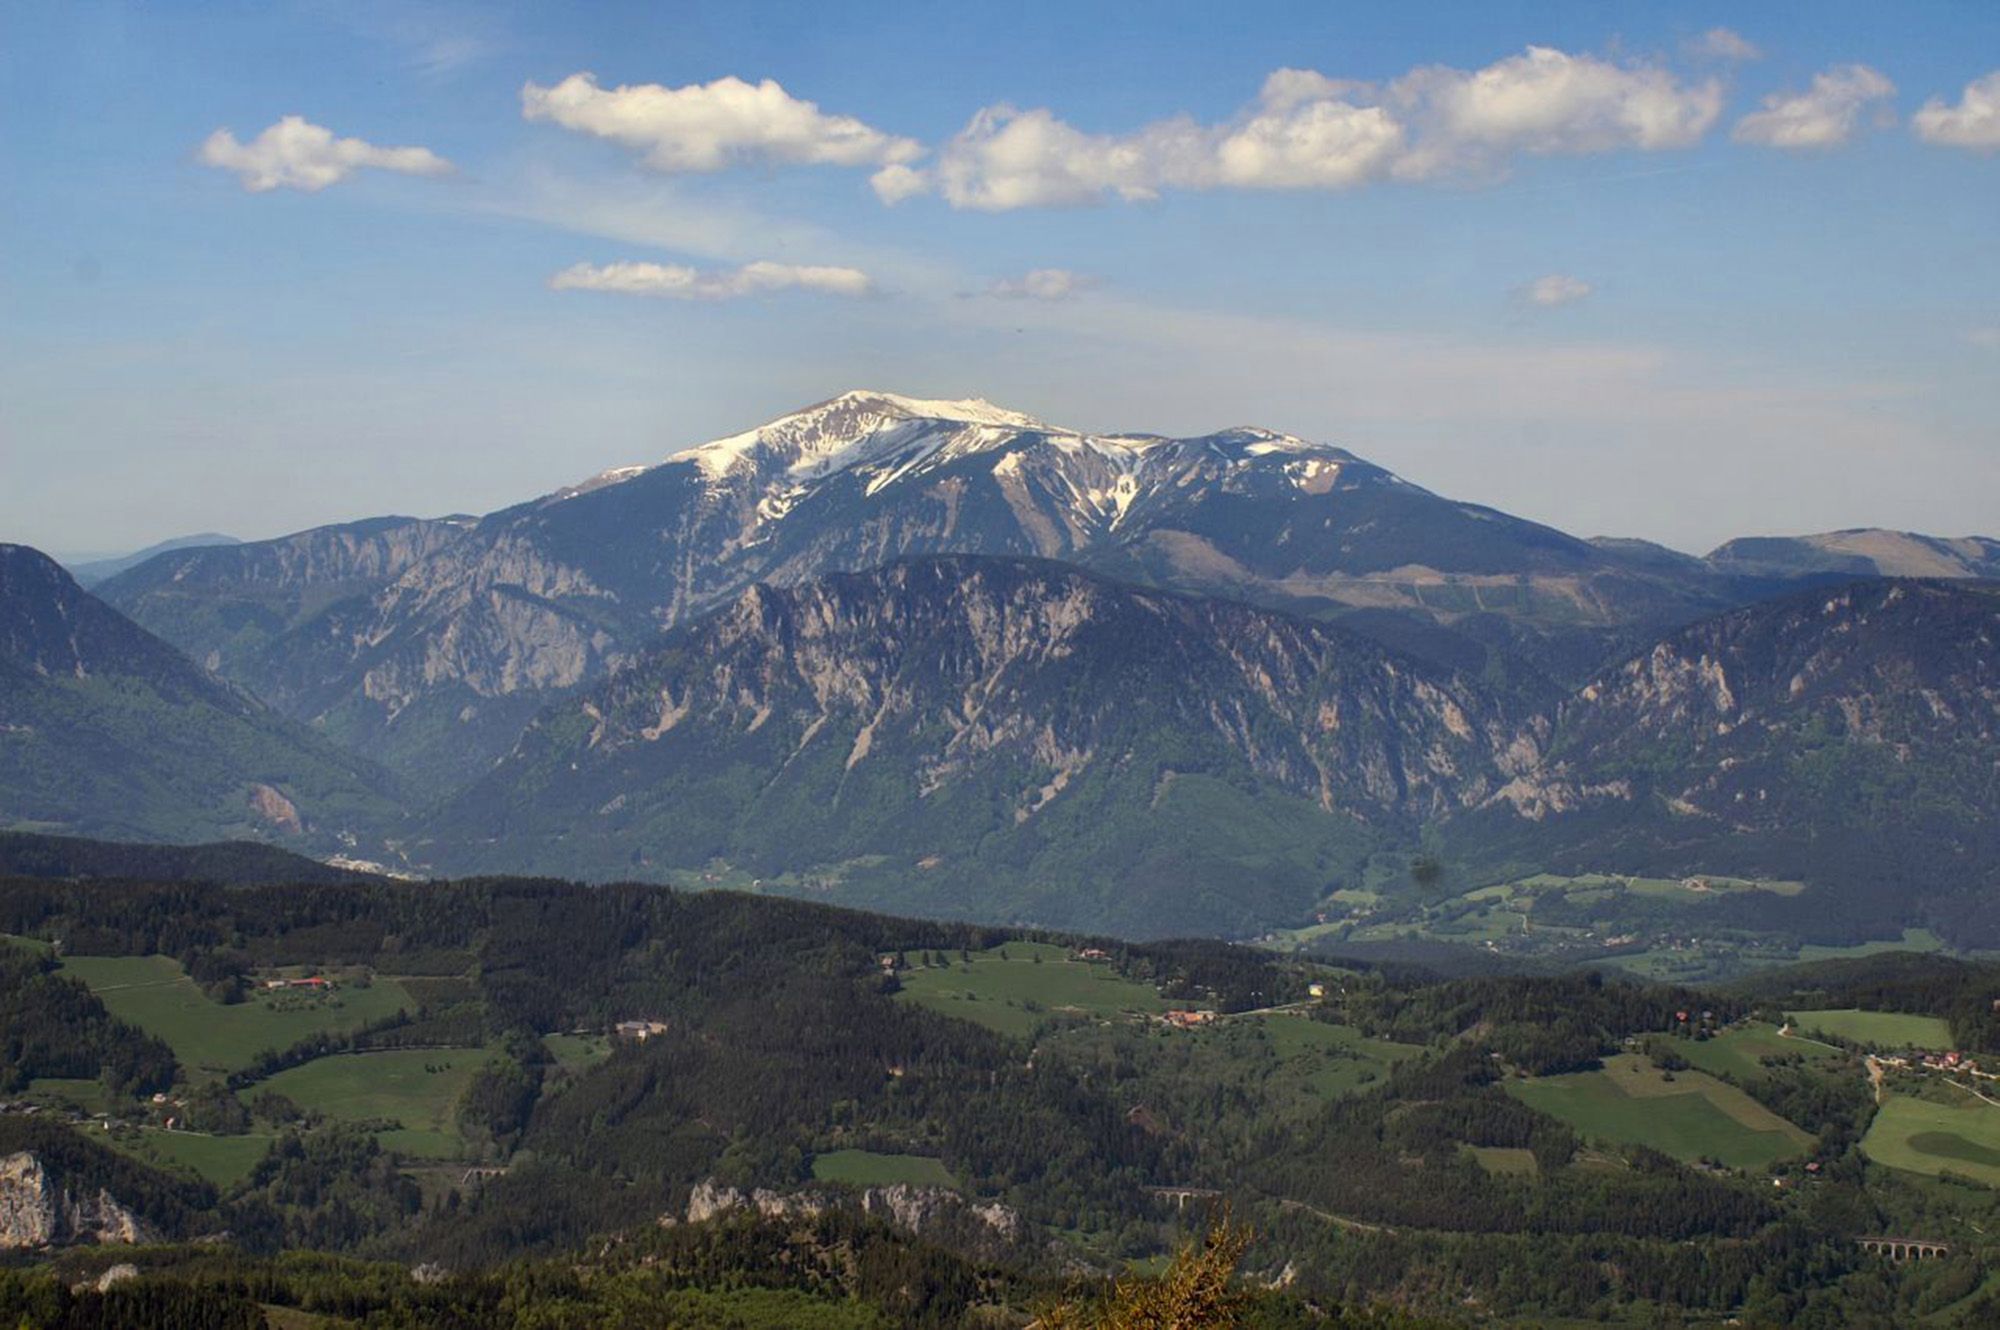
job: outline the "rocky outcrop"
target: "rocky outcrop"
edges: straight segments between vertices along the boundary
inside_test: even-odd
[[[147,1241],[153,1236],[137,1217],[104,1189],[79,1194],[54,1180],[38,1156],[28,1151],[0,1157],[0,1250],[32,1250],[80,1243],[135,1244]]]
[[[1541,625],[1679,623],[1740,599],[1705,565],[1582,540],[1534,523],[1432,494],[1340,448],[1254,427],[1183,438],[1070,430],[982,401],[924,401],[866,390],[843,394],[743,433],[678,452],[657,465],[625,467],[480,519],[425,523],[399,518],[325,529],[254,545],[162,555],[106,584],[105,595],[154,630],[300,720],[328,723],[339,738],[405,774],[474,775],[513,737],[488,723],[494,699],[519,698],[522,720],[560,692],[595,681],[661,633],[725,605],[755,583],[790,585],[908,557],[958,553],[1063,559],[1130,580],[1316,612],[1361,605],[1447,619],[1486,612]]]
[[[963,884],[1003,860],[1016,882],[1043,876],[1023,859],[1048,854],[1047,875],[1098,891],[1131,889],[1112,927],[1232,929],[1238,921],[1184,900],[1160,901],[1179,916],[1153,915],[1137,893],[1172,890],[1154,852],[1207,891],[1279,889],[1303,906],[1323,884],[1337,846],[1282,881],[1239,825],[1247,803],[1300,839],[1394,833],[1484,799],[1536,756],[1519,717],[1470,680],[1391,653],[1365,637],[1248,606],[1135,588],[1065,565],[1032,560],[936,557],[786,587],[754,586],[724,610],[671,636],[598,687],[545,713],[488,776],[439,812],[419,853],[445,871],[484,869],[479,857],[506,837],[512,869],[605,875],[628,870],[635,853],[689,866],[755,843],[771,852],[759,871],[809,871],[821,864],[895,855],[931,899],[919,908],[1009,918],[1016,905]],[[1055,924],[1059,899],[1030,917]],[[1062,921],[1102,927],[1104,915]]]
[[[1026,1233],[1019,1214],[998,1201],[976,1202],[949,1188],[900,1184],[854,1190],[806,1190],[786,1193],[762,1188],[744,1190],[709,1180],[697,1184],[690,1193],[684,1222],[699,1223],[747,1210],[767,1219],[811,1218],[843,1207],[877,1219],[902,1232],[957,1248],[993,1254],[1017,1244]]]

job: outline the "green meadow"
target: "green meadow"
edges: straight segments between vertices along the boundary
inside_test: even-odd
[[[905,1154],[888,1154],[856,1149],[845,1149],[817,1155],[812,1160],[812,1175],[819,1180],[863,1187],[892,1185],[900,1183],[955,1188],[960,1184],[940,1160],[931,1157]]]
[[[1619,1143],[1650,1146],[1687,1163],[1709,1157],[1735,1168],[1756,1169],[1803,1153],[1812,1141],[1806,1132],[1767,1109],[1736,1088],[1694,1069],[1665,1074],[1643,1057],[1625,1053],[1606,1060],[1602,1070],[1507,1082],[1507,1091],[1534,1108],[1561,1119],[1586,1136]]]
[[[260,1085],[339,1122],[396,1121],[402,1126],[376,1133],[383,1147],[418,1157],[451,1158],[461,1156],[466,1146],[456,1127],[457,1106],[474,1075],[490,1058],[480,1049],[409,1049],[338,1055],[321,1058],[274,1075]]]
[[[63,958],[62,971],[85,982],[113,1015],[165,1040],[190,1075],[222,1075],[248,1065],[261,1051],[283,1049],[315,1033],[349,1031],[414,1005],[396,980],[377,977],[369,986],[343,985],[323,997],[288,990],[273,994],[254,989],[242,1003],[227,1005],[210,1000],[187,976],[178,961],[162,956],[124,957],[73,956]]]
[[[1763,1058],[1801,1057],[1814,1062],[1840,1059],[1841,1051],[1805,1038],[1781,1037],[1776,1027],[1763,1023],[1749,1023],[1731,1028],[1706,1040],[1673,1036],[1665,1042],[1693,1066],[1709,1073],[1748,1079],[1764,1074]]]
[[[269,1149],[274,1137],[263,1132],[240,1135],[214,1135],[146,1128],[135,1133],[121,1132],[104,1138],[121,1151],[162,1168],[190,1172],[221,1188],[227,1188],[247,1178]]]
[[[1882,1165],[1932,1176],[1952,1173],[2000,1188],[2000,1108],[1961,1091],[1947,1091],[1960,1096],[1962,1102],[1944,1102],[1893,1093],[1877,1113],[1860,1147],[1869,1158]]]
[[[1829,1035],[1857,1045],[1890,1049],[1911,1048],[1931,1050],[1949,1050],[1954,1046],[1947,1022],[1935,1017],[1888,1012],[1840,1009],[1800,1011],[1787,1014],[1797,1031],[1809,1035]]]
[[[1287,1013],[1273,1013],[1253,1017],[1286,1071],[1298,1075],[1313,1094],[1329,1098],[1343,1095],[1379,1079],[1395,1064],[1424,1052],[1423,1047],[1367,1037],[1351,1026],[1333,1024]]]
[[[1072,960],[1068,949],[1054,945],[1018,942],[971,954],[969,961],[961,961],[956,953],[946,953],[948,963],[941,967],[919,966],[901,973],[902,988],[898,997],[949,1015],[972,1020],[1005,1035],[1028,1038],[1053,1015],[1066,1013],[1102,1017],[1164,1011],[1168,1005],[1152,987],[1122,978],[1107,963]],[[919,962],[923,953],[910,953],[910,961]]]
[[[560,1068],[573,1073],[580,1073],[608,1057],[610,1052],[610,1038],[604,1035],[555,1034],[543,1037],[543,1042]]]
[[[1539,1164],[1532,1150],[1518,1147],[1482,1147],[1466,1146],[1465,1148],[1488,1173],[1498,1176],[1533,1178],[1539,1174]]]

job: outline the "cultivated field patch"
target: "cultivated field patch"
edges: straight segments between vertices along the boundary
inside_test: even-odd
[[[1709,1158],[1735,1168],[1756,1169],[1804,1153],[1813,1139],[1797,1126],[1771,1112],[1738,1089],[1695,1069],[1665,1074],[1641,1056],[1626,1054],[1607,1059],[1603,1070],[1507,1082],[1507,1091],[1530,1106],[1567,1122],[1584,1135],[1608,1141],[1650,1146],[1685,1162]]]
[[[1876,1114],[1860,1148],[1873,1160],[1887,1166],[1934,1176],[1949,1172],[2000,1188],[2000,1108],[1963,1093],[1963,1103],[1942,1102],[1893,1093]]]
[[[414,1006],[406,991],[393,979],[378,977],[365,986],[348,984],[322,995],[286,990],[274,994],[254,989],[242,1003],[222,1004],[207,997],[174,959],[158,955],[134,957],[65,957],[61,970],[89,986],[111,1014],[165,1040],[190,1076],[218,1076],[247,1066],[263,1050],[282,1050],[313,1034],[347,1032]]]
[[[1755,1022],[1733,1027],[1706,1040],[1697,1040],[1675,1036],[1668,1040],[1669,1045],[1693,1066],[1703,1071],[1747,1079],[1765,1074],[1763,1058],[1803,1058],[1811,1062],[1832,1061],[1842,1057],[1840,1050],[1803,1038],[1782,1037],[1775,1026]]]
[[[1808,1035],[1832,1036],[1857,1045],[1889,1049],[1913,1048],[1931,1050],[1950,1050],[1953,1046],[1951,1032],[1946,1022],[1937,1017],[1890,1012],[1839,1009],[1789,1012],[1789,1019],[1798,1032]]]
[[[272,1145],[274,1137],[268,1133],[216,1135],[149,1128],[115,1133],[104,1138],[117,1149],[158,1167],[192,1173],[224,1190],[247,1178]]]
[[[1065,1013],[1102,1017],[1165,1011],[1167,1004],[1152,987],[1123,978],[1108,963],[1075,960],[1067,949],[1054,945],[1017,942],[963,956],[957,952],[943,952],[944,965],[927,964],[925,952],[908,953],[912,968],[901,972],[902,987],[898,997],[949,1015],[970,1019],[1006,1035],[1028,1037],[1052,1016]]]
[[[490,1057],[483,1049],[404,1049],[324,1057],[270,1077],[259,1087],[282,1094],[303,1108],[317,1110],[333,1120],[345,1122],[397,1122],[401,1126],[376,1132],[383,1147],[423,1158],[452,1158],[463,1154],[465,1144],[456,1126],[456,1111],[468,1083]]]

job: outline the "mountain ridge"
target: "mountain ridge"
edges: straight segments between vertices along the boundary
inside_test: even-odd
[[[397,814],[390,782],[381,771],[266,708],[244,690],[209,673],[87,591],[51,558],[25,546],[0,545],[0,744],[0,825],[130,839],[209,840],[262,835],[330,849],[347,838],[377,835]]]
[[[1755,596],[1764,584],[1611,549],[1479,505],[1442,498],[1338,447],[1250,427],[1188,438],[1074,432],[978,399],[939,401],[857,390],[642,467],[622,467],[474,520],[406,529],[408,556],[353,577],[336,567],[281,603],[159,558],[105,585],[115,604],[296,717],[426,783],[475,777],[541,705],[607,674],[645,642],[759,582],[785,584],[911,555],[960,553],[1064,559],[1130,581],[1322,615],[1383,608],[1441,622],[1487,613],[1560,644],[1551,661],[1600,650],[1595,639],[1626,627],[1674,625]],[[268,556],[255,547],[234,564],[211,553],[202,563],[224,569]],[[293,537],[328,542],[341,527]]]

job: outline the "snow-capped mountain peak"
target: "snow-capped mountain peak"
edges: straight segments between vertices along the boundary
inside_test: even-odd
[[[1238,427],[1191,439],[1141,433],[1093,434],[1054,425],[981,398],[929,399],[876,390],[852,390],[748,430],[677,451],[658,465],[694,467],[708,485],[749,492],[763,521],[783,516],[811,486],[843,474],[857,476],[871,497],[899,482],[974,454],[999,453],[995,476],[1016,475],[1027,456],[1047,449],[1071,461],[1056,464],[1092,520],[1121,519],[1142,491],[1172,475],[1184,485],[1187,466],[1283,472],[1298,488],[1321,492],[1333,486],[1345,465],[1360,461],[1344,449],[1261,428]],[[551,497],[558,501],[642,475],[655,467],[619,467]],[[1075,464],[1084,466],[1084,474],[1069,476]]]
[[[765,475],[781,470],[793,481],[808,480],[916,451],[924,455],[976,431],[988,431],[989,440],[1021,433],[1072,433],[978,398],[954,400],[920,399],[880,391],[854,390],[744,432],[686,449],[667,458],[668,462],[694,462],[713,480],[727,477],[748,466]]]

